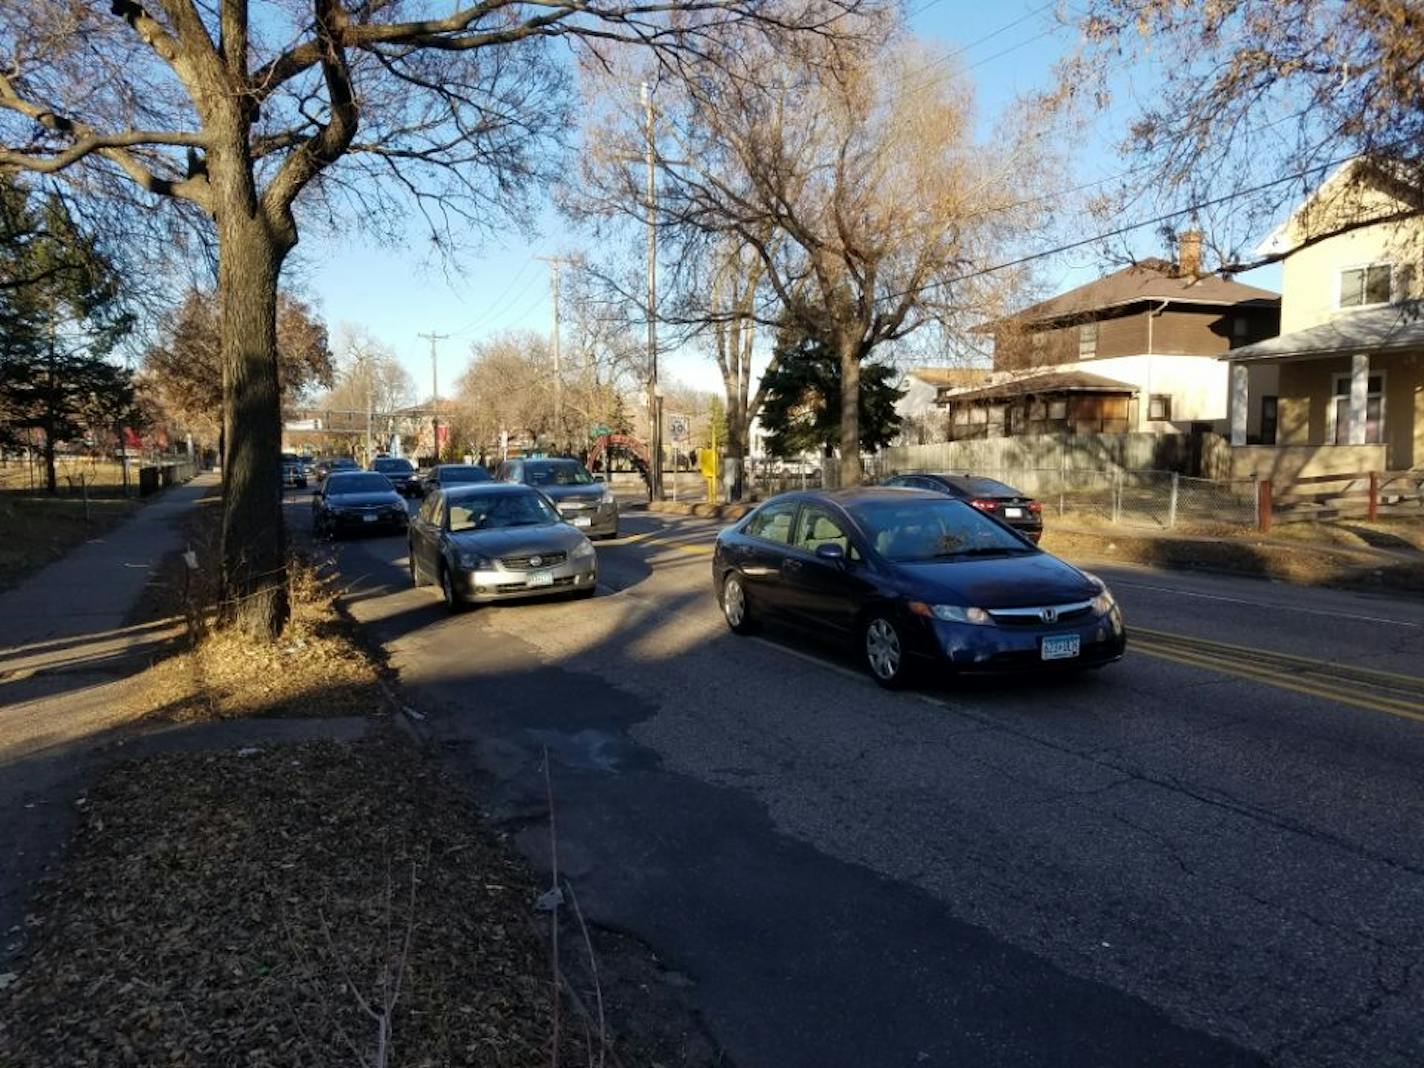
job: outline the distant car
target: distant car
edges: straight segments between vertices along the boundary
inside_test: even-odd
[[[489,482],[440,488],[429,494],[408,527],[409,569],[413,585],[438,584],[447,607],[454,611],[466,604],[523,598],[561,592],[586,597],[594,596],[598,572],[596,552],[587,537],[564,521],[544,495],[524,485]]]
[[[324,480],[331,474],[338,471],[359,471],[360,467],[355,460],[349,457],[323,458],[314,465],[314,473],[318,481]]]
[[[399,493],[405,496],[419,496],[419,478],[415,467],[410,460],[402,458],[378,457],[371,462],[371,470],[386,476]]]
[[[907,472],[884,480],[882,484],[887,486],[930,490],[965,501],[985,514],[992,516],[1038,543],[1043,534],[1042,506],[1040,502],[1012,487],[991,478],[969,474]]]
[[[1121,658],[1127,645],[1122,613],[1104,582],[1052,556],[966,502],[927,490],[870,487],[831,493],[791,493],[772,498],[718,536],[713,559],[714,588],[729,628],[742,635],[766,620],[780,619],[849,643],[877,682],[892,689],[906,682],[913,662],[932,665],[944,674],[1097,667]]]
[[[313,527],[319,536],[334,536],[357,530],[403,531],[407,525],[408,511],[404,500],[385,476],[380,473],[337,469],[331,472],[313,498]]]
[[[441,464],[427,470],[420,482],[420,487],[423,494],[427,494],[437,489],[448,488],[453,486],[492,481],[492,477],[486,468],[477,464]]]
[[[283,487],[305,487],[309,484],[305,468],[299,461],[289,461],[284,459],[281,464],[281,478]]]
[[[536,488],[551,500],[564,519],[591,537],[617,537],[619,525],[619,508],[611,489],[595,479],[580,461],[564,458],[511,459],[501,464],[497,478],[501,481],[521,483]]]

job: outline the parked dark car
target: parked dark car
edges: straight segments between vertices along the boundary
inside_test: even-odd
[[[420,489],[424,495],[438,489],[462,485],[492,481],[492,477],[486,468],[477,464],[442,464],[428,469],[421,480]]]
[[[356,530],[403,531],[407,525],[408,511],[404,500],[384,475],[374,472],[333,470],[313,497],[314,529],[319,536],[334,536]]]
[[[333,458],[324,458],[316,462],[313,467],[313,472],[318,482],[326,479],[331,473],[339,471],[359,471],[360,467],[355,460],[349,457],[335,457]]]
[[[600,482],[577,460],[566,458],[530,458],[509,460],[501,464],[498,475],[500,481],[523,483],[537,489],[550,499],[566,521],[579,528],[591,537],[617,537],[619,524],[619,509],[612,491]]]
[[[420,492],[418,474],[414,465],[407,458],[377,457],[371,462],[371,470],[386,476],[399,493],[406,497],[418,496]]]
[[[1037,543],[1041,538],[1043,530],[1042,507],[1040,502],[1012,487],[991,478],[970,474],[907,472],[884,480],[883,485],[928,490],[948,495],[967,502],[977,509],[1007,524]]]
[[[1097,667],[1121,658],[1127,641],[1121,613],[1104,582],[1037,548],[1032,542],[963,501],[927,490],[870,487],[831,493],[795,493],[774,497],[718,536],[713,561],[713,583],[726,620],[733,632],[746,633],[764,620],[781,619],[851,643],[875,680],[890,688],[904,684],[913,663],[934,665],[939,672],[1016,672],[1055,667]]]
[[[563,520],[544,495],[523,485],[489,483],[457,485],[434,491],[425,500],[409,527],[409,567],[413,585],[438,584],[447,606],[454,611],[463,605],[560,593],[591,597],[597,588],[597,555],[589,539]]]

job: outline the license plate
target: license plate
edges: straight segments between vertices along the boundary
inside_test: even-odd
[[[378,516],[374,514],[367,514],[362,517],[364,522],[372,523],[377,522]]]
[[[586,516],[577,516],[572,519],[571,522],[575,527],[589,527],[591,524],[591,518]]]
[[[1006,507],[1005,514],[1007,518],[1022,518],[1024,513],[1022,508]]]
[[[1076,634],[1052,636],[1042,638],[1041,653],[1041,659],[1045,661],[1077,658],[1080,654],[1080,636]]]
[[[530,587],[543,587],[552,586],[554,577],[552,571],[539,571],[529,573],[526,579],[526,585]]]

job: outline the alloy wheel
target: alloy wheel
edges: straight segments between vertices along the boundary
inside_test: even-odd
[[[743,634],[750,632],[754,627],[747,601],[747,596],[739,576],[733,572],[725,579],[722,592],[722,606],[725,618],[730,628],[734,633]]]
[[[451,572],[448,567],[441,567],[441,588],[446,607],[453,611],[459,608],[459,603],[454,588]]]

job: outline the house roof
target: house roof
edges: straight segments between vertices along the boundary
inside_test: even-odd
[[[1360,190],[1371,188],[1381,191],[1409,205],[1411,191],[1417,208],[1417,184],[1404,166],[1397,161],[1357,156],[1340,165],[1303,200],[1294,207],[1289,214],[1256,248],[1256,254],[1277,256],[1294,251],[1290,236],[1292,224],[1322,203],[1328,203],[1331,198],[1347,196]],[[1395,221],[1395,214],[1387,212],[1376,219],[1366,218],[1363,223]]]
[[[1276,307],[1280,300],[1279,294],[1213,275],[1195,277],[1179,273],[1175,266],[1162,259],[1146,259],[1015,313],[1010,319],[1023,322],[1038,322],[1080,315],[1084,313],[1143,302],[1170,301],[1174,303],[1219,306],[1252,305],[1262,307]]]
[[[1218,358],[1234,362],[1265,361],[1416,349],[1424,349],[1424,301],[1415,300],[1346,313],[1312,327],[1230,350]]]
[[[988,368],[941,367],[921,367],[909,369],[908,375],[936,387],[955,387],[979,384],[987,380],[991,372]]]
[[[1140,390],[1134,385],[1087,372],[1073,371],[1069,372],[1051,372],[1014,378],[988,387],[941,394],[938,403],[949,404],[965,401],[997,399],[1040,394],[1073,393],[1134,394]]]

